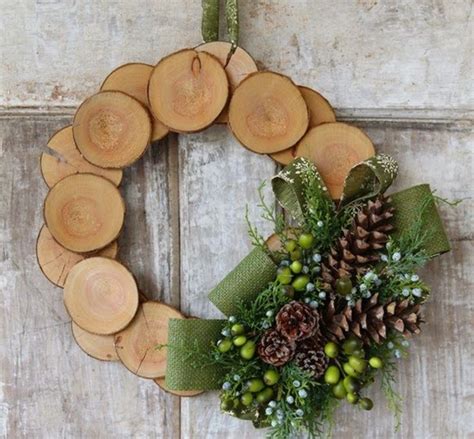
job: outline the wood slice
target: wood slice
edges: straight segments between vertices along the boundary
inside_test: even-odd
[[[309,129],[324,123],[330,123],[336,121],[335,113],[329,102],[320,94],[313,89],[303,86],[299,86],[299,88],[307,105],[309,112]],[[296,146],[287,149],[270,155],[274,160],[283,165],[287,165],[296,158]]]
[[[284,150],[296,144],[306,132],[309,121],[308,109],[301,93],[298,88],[288,77],[272,72],[258,72],[250,75],[236,88],[230,102],[229,111],[229,125],[236,138],[247,148],[257,153],[268,154]]]
[[[118,189],[109,181],[102,177],[90,174],[76,174],[67,177],[57,183],[49,192],[45,200],[44,209],[44,217],[46,225],[56,241],[70,251],[82,253],[95,251],[105,247],[117,238],[123,225],[125,210],[124,201]]]
[[[296,146],[293,146],[289,148],[272,154],[270,154],[270,157],[278,163],[285,166],[292,162],[296,157]]]
[[[72,331],[74,339],[80,348],[87,354],[93,358],[104,361],[118,361],[119,359],[116,353],[114,339],[114,335],[102,335],[94,334],[84,330],[72,321]]]
[[[119,185],[122,179],[122,170],[106,169],[98,167],[90,163],[82,157],[75,144],[73,134],[72,125],[69,125],[56,132],[49,140],[47,146],[52,150],[59,154],[59,158],[46,153],[42,153],[40,161],[42,176],[46,183],[50,188],[67,176],[79,173],[90,173],[102,176],[109,180],[117,186]]]
[[[157,378],[165,376],[166,369],[167,351],[166,344],[168,340],[168,320],[174,318],[181,319],[185,317],[177,310],[167,305],[154,301],[149,301],[141,304],[137,313],[131,324],[121,332],[115,335],[115,345],[119,358],[125,366],[133,373],[141,377],[148,378]]]
[[[174,53],[162,59],[154,68],[150,78],[148,93],[149,102],[154,116],[166,125],[173,131],[180,132],[192,132],[199,131],[211,125],[221,112],[226,104],[229,93],[229,85],[226,73],[218,59],[206,52],[199,52],[193,49],[187,49]]]
[[[374,155],[375,151],[374,147],[371,141],[364,132],[357,128],[343,123],[326,123],[311,129],[298,144],[296,150],[296,156],[305,157],[315,163],[330,193],[332,198],[336,200],[340,198],[343,190],[344,181],[350,169],[356,164]]]
[[[89,256],[99,256],[108,257],[112,259],[116,258],[118,251],[118,245],[116,240],[103,249],[96,253],[90,255],[71,252],[56,242],[46,226],[44,224],[38,235],[36,250],[38,263],[43,273],[48,280],[57,286],[63,287],[68,274],[73,266],[84,259]]]
[[[138,100],[149,109],[149,103],[147,93],[148,85],[153,66],[141,63],[129,63],[119,67],[110,73],[104,81],[100,89],[101,91],[112,90],[117,90],[128,94]],[[152,125],[152,133],[151,140],[152,142],[160,140],[168,134],[169,130],[165,125],[155,118],[153,118]]]
[[[250,74],[258,71],[257,65],[251,56],[243,49],[238,47],[229,59],[229,55],[231,51],[232,45],[231,43],[222,41],[214,41],[212,42],[204,43],[194,49],[200,51],[204,51],[213,55],[218,59],[224,68],[228,78],[230,87],[231,95],[240,82]],[[228,123],[228,110],[227,105],[215,121],[217,123]]]
[[[170,394],[181,397],[191,397],[196,396],[203,393],[205,391],[201,390],[193,390],[183,391],[171,390],[167,388],[165,382],[165,377],[161,377],[159,378],[154,379],[154,381],[161,389]]]
[[[298,234],[298,229],[294,228],[289,228],[284,230],[281,235],[274,233],[266,239],[265,243],[270,252],[275,253],[284,252],[285,250],[282,243],[281,237],[288,239],[296,239]]]
[[[137,311],[139,300],[137,285],[131,273],[120,263],[112,259],[100,257],[91,257],[76,264],[68,274],[64,288],[64,302],[67,310],[73,321],[81,328],[94,334],[107,335],[113,334],[122,330],[131,322]]]
[[[89,162],[104,168],[121,168],[131,165],[143,155],[150,141],[152,132],[152,119],[148,110],[140,101],[125,93],[118,91],[102,91],[86,99],[79,107],[74,117],[73,128],[73,136],[78,149]]]
[[[315,127],[324,123],[331,123],[336,121],[336,116],[334,111],[332,107],[326,98],[316,91],[308,87],[304,86],[300,86],[298,87],[301,92],[306,103],[308,108],[310,117],[309,124],[309,128]]]

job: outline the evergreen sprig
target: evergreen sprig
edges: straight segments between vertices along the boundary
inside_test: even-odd
[[[393,388],[396,381],[396,375],[398,367],[397,359],[407,357],[409,343],[405,340],[403,336],[395,331],[391,331],[385,341],[379,345],[374,344],[369,347],[369,355],[381,358],[383,362],[383,367],[380,371],[380,384],[387,401],[387,405],[394,415],[395,421],[395,430],[398,431],[401,425],[402,405],[402,398],[398,392]]]
[[[276,206],[272,206],[266,201],[264,191],[266,187],[266,181],[262,181],[258,188],[258,195],[259,199],[257,206],[261,211],[261,218],[273,224],[274,232],[279,235],[284,235],[284,231],[286,227],[286,224],[284,216],[282,212],[277,211]],[[247,204],[246,208],[245,219],[247,226],[248,234],[250,238],[252,245],[260,248],[266,252],[271,253],[266,243],[266,239],[262,236],[255,225],[253,225],[249,217],[249,209]]]
[[[269,284],[266,290],[262,291],[251,303],[243,304],[244,303],[239,304],[239,321],[252,331],[261,331],[269,328],[273,323],[275,316],[280,308],[285,304],[291,301],[290,297],[284,294],[280,283],[276,280]]]

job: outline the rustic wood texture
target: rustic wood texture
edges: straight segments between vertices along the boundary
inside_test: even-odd
[[[216,394],[209,393],[185,400],[166,393],[151,380],[138,379],[118,363],[103,363],[86,356],[73,340],[60,289],[48,283],[36,263],[35,241],[42,224],[42,203],[47,191],[39,170],[39,156],[52,132],[72,122],[72,108],[89,94],[95,93],[106,74],[123,62],[154,62],[174,50],[199,44],[200,1],[88,1],[0,0],[1,22],[0,145],[0,438],[96,438],[235,439],[264,437],[246,423],[219,414]],[[261,0],[242,3],[242,44],[260,63],[292,76],[296,81],[321,91],[344,117],[366,131],[378,151],[391,153],[402,165],[395,189],[428,181],[443,198],[469,198],[456,209],[441,208],[454,250],[433,262],[423,273],[434,288],[422,335],[413,341],[412,356],[401,363],[398,388],[405,399],[401,431],[393,434],[393,420],[379,391],[374,389],[375,410],[367,414],[344,407],[337,417],[334,438],[465,438],[474,436],[474,345],[472,340],[474,272],[473,215],[473,167],[472,5],[470,0],[377,1],[371,0],[345,1]],[[125,171],[121,189],[127,203],[126,225],[121,237],[119,259],[133,271],[142,294],[181,308],[183,313],[201,317],[221,316],[207,299],[207,292],[250,250],[244,219],[245,203],[251,205],[251,218],[267,232],[254,206],[260,181],[271,176],[277,168],[271,159],[248,152],[221,125],[202,132],[186,136],[172,135],[150,148],[141,160]]]

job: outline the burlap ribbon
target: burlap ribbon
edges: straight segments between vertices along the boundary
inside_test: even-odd
[[[171,320],[169,327],[168,360],[166,383],[169,388],[175,390],[212,390],[217,388],[221,371],[214,365],[206,365],[203,360],[195,356],[200,349],[209,352],[211,344],[217,340],[225,321],[221,320]],[[429,185],[422,184],[391,195],[395,209],[394,223],[396,227],[395,236],[417,225],[424,231],[423,249],[429,257],[434,257],[451,249]],[[225,315],[229,316],[237,312],[239,304],[251,301],[275,278],[277,266],[265,251],[256,247],[209,294],[209,298]],[[315,166],[307,159],[297,158],[272,179],[272,186],[276,198],[283,207],[301,226],[305,226],[305,185],[313,184],[312,191],[319,191],[321,196],[328,197],[328,192]],[[397,163],[388,155],[377,155],[353,167],[346,178],[343,194],[338,206],[339,209],[385,192],[392,183],[398,172]],[[201,361],[202,367],[194,367]]]

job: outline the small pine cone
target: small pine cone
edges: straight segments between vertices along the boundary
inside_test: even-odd
[[[343,230],[342,235],[331,249],[329,254],[321,266],[321,275],[324,282],[324,288],[329,291],[334,291],[336,282],[340,277],[353,277],[357,274],[362,274],[367,270],[368,266],[373,264],[379,260],[378,251],[382,249],[389,238],[388,234],[395,228],[391,223],[394,212],[390,198],[380,195],[373,201],[369,201],[353,218],[351,228]]]
[[[279,331],[290,340],[297,341],[307,338],[315,334],[319,329],[319,313],[300,301],[291,301],[291,302],[283,306],[278,313],[276,317],[276,326]]]
[[[328,365],[328,359],[324,352],[324,339],[318,335],[305,340],[298,345],[295,355],[294,360],[299,367],[312,375],[316,379],[321,378],[326,370]]]
[[[273,328],[271,328],[264,333],[258,344],[258,356],[266,363],[277,367],[282,366],[293,358],[295,350],[295,342],[288,339],[277,330]]]
[[[366,345],[372,342],[381,343],[387,336],[388,329],[392,329],[402,333],[406,338],[412,334],[417,334],[421,332],[420,326],[423,322],[420,311],[420,304],[411,305],[407,299],[400,301],[394,301],[384,304],[379,302],[378,298],[378,294],[374,294],[370,299],[359,299],[356,303],[354,307],[345,306],[340,312],[336,312],[334,301],[329,302],[324,315],[324,331],[327,338],[336,341],[341,341],[351,335],[354,335],[362,340]]]

